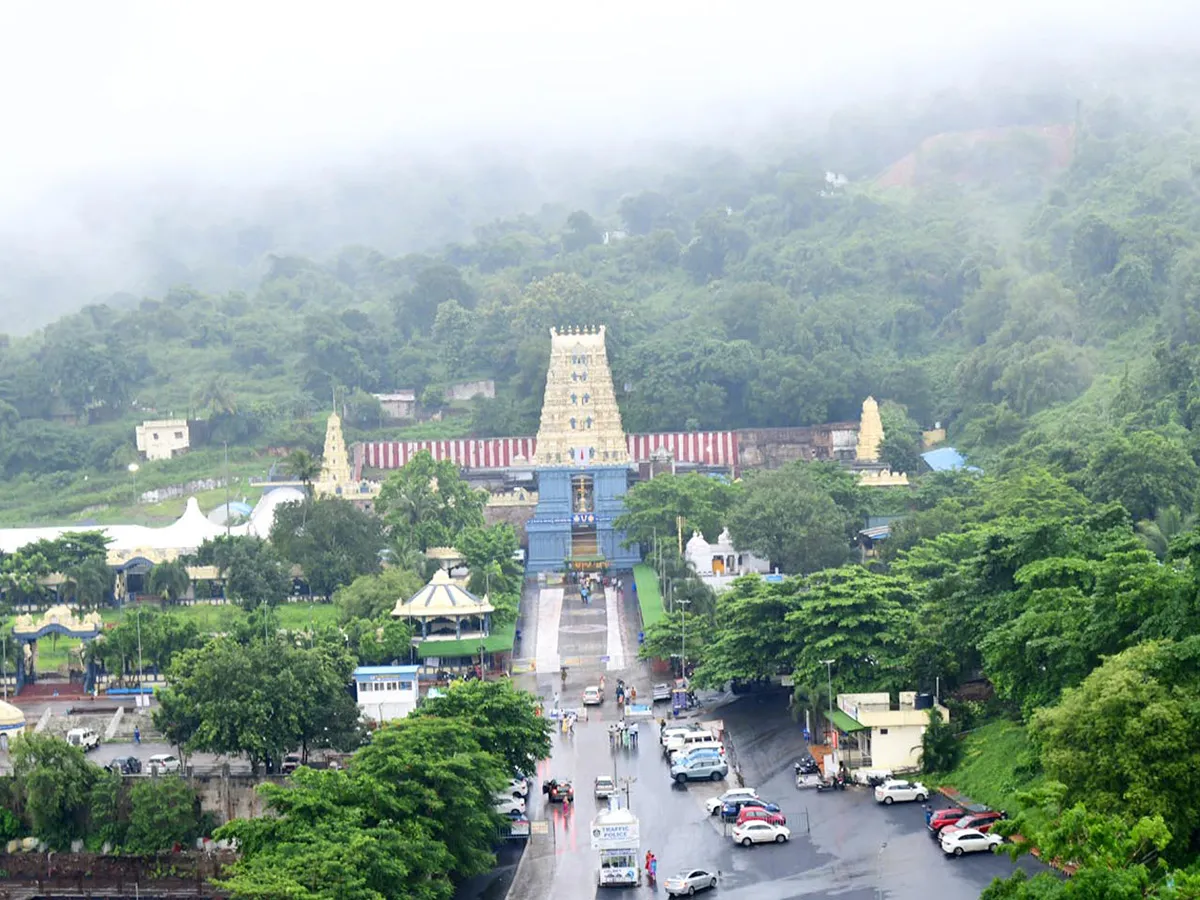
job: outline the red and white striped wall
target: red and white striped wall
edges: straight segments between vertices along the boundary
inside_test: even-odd
[[[536,448],[536,437],[388,442],[368,442],[355,445],[354,454],[356,477],[360,477],[363,467],[384,470],[399,469],[420,451],[427,451],[437,460],[448,460],[463,468],[478,469],[500,469],[512,467],[517,457],[523,457],[525,465],[532,461]],[[627,435],[628,452],[634,462],[647,462],[658,448],[666,448],[677,462],[716,466],[736,466],[738,458],[737,432],[720,432],[698,432]]]

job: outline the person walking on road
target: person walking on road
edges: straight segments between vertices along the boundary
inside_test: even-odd
[[[135,745],[140,745],[140,731],[139,727],[135,725],[135,728],[133,733],[134,741]]]

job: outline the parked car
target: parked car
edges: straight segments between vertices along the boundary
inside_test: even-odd
[[[282,774],[287,775],[293,773],[301,764],[301,754],[292,753],[284,756],[281,766],[281,770]]]
[[[95,749],[100,746],[100,738],[97,732],[89,728],[76,728],[68,731],[66,738],[67,742],[73,746],[81,748],[85,753]]]
[[[551,779],[543,782],[542,787],[543,792],[547,797],[550,802],[562,802],[566,800],[574,801],[574,793],[572,783],[566,780]]]
[[[671,764],[679,764],[692,759],[705,758],[726,758],[724,747],[719,744],[712,744],[704,743],[671,754],[670,759]]]
[[[741,825],[753,820],[765,821],[775,825],[787,825],[786,816],[780,812],[774,812],[762,807],[747,806],[741,809],[734,824]]]
[[[669,726],[660,733],[660,743],[663,747],[667,746],[671,739],[677,736],[690,734],[703,729],[697,723],[688,723],[684,724],[674,724]]]
[[[690,780],[701,780],[706,779],[717,781],[726,777],[728,773],[728,764],[723,758],[715,757],[702,757],[676,765],[672,765],[670,771],[671,777],[678,783],[684,783]]]
[[[582,700],[583,705],[587,706],[596,705],[602,705],[604,698],[604,693],[600,687],[593,685],[585,688],[583,693]]]
[[[523,778],[513,778],[508,787],[508,792],[514,797],[527,798],[529,787],[528,781]]]
[[[514,797],[498,794],[494,799],[494,806],[495,810],[503,815],[515,818],[525,814],[526,806],[525,801],[518,797]]]
[[[721,813],[723,819],[728,821],[736,819],[742,810],[748,808],[760,808],[772,813],[777,813],[781,811],[778,805],[766,802],[758,798],[732,800],[723,805]]]
[[[657,702],[670,701],[672,697],[672,689],[670,685],[666,683],[653,684],[651,691],[652,695],[652,702]]]
[[[949,808],[938,810],[934,812],[927,826],[928,830],[936,837],[943,828],[954,823],[965,815],[967,815],[967,811],[963,808],[957,807],[949,807]]]
[[[790,837],[790,830],[786,827],[756,820],[734,827],[732,834],[732,838],[735,843],[747,847],[757,843],[785,843]]]
[[[717,885],[717,876],[708,870],[694,869],[687,872],[674,875],[666,879],[664,883],[665,891],[668,897],[680,896],[685,894],[692,895],[701,890],[715,889]]]
[[[157,754],[151,756],[147,762],[147,771],[152,775],[175,773],[181,771],[181,762],[178,758],[171,754]]]
[[[876,801],[889,805],[895,802],[905,802],[909,801],[924,802],[930,794],[928,790],[922,783],[899,780],[890,780],[874,788],[874,797]]]
[[[117,774],[122,775],[139,774],[142,770],[142,763],[137,757],[129,756],[127,757],[118,757],[111,760],[106,767],[111,771]]]
[[[969,813],[942,828],[940,836],[963,830],[974,829],[986,834],[996,822],[1006,818],[1006,814],[1002,811],[984,811],[986,812]]]
[[[984,833],[976,829],[961,829],[949,834],[943,832],[939,840],[942,851],[948,855],[960,856],[966,853],[990,850],[1003,842],[1003,838],[1000,834]]]
[[[612,796],[616,793],[616,785],[614,779],[610,776],[606,775],[596,776],[594,783],[594,796],[598,799],[606,799]]]
[[[711,798],[706,801],[706,808],[710,815],[718,815],[725,803],[738,799],[758,799],[758,794],[756,788],[730,788],[717,797]]]

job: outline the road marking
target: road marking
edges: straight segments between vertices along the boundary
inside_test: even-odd
[[[625,669],[625,650],[619,612],[621,606],[618,593],[615,588],[605,587],[605,608],[607,632],[607,670],[612,671]]]
[[[559,631],[563,600],[563,588],[542,588],[539,592],[537,608],[536,663],[538,672],[553,672],[562,667],[559,650]]]

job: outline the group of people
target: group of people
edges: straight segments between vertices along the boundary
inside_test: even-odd
[[[627,749],[638,747],[639,726],[637,722],[622,721],[610,724],[608,730],[610,741],[610,747],[614,749],[620,747]]]
[[[647,851],[645,859],[645,869],[649,880],[652,884],[656,881],[657,869],[657,859],[652,851]]]

